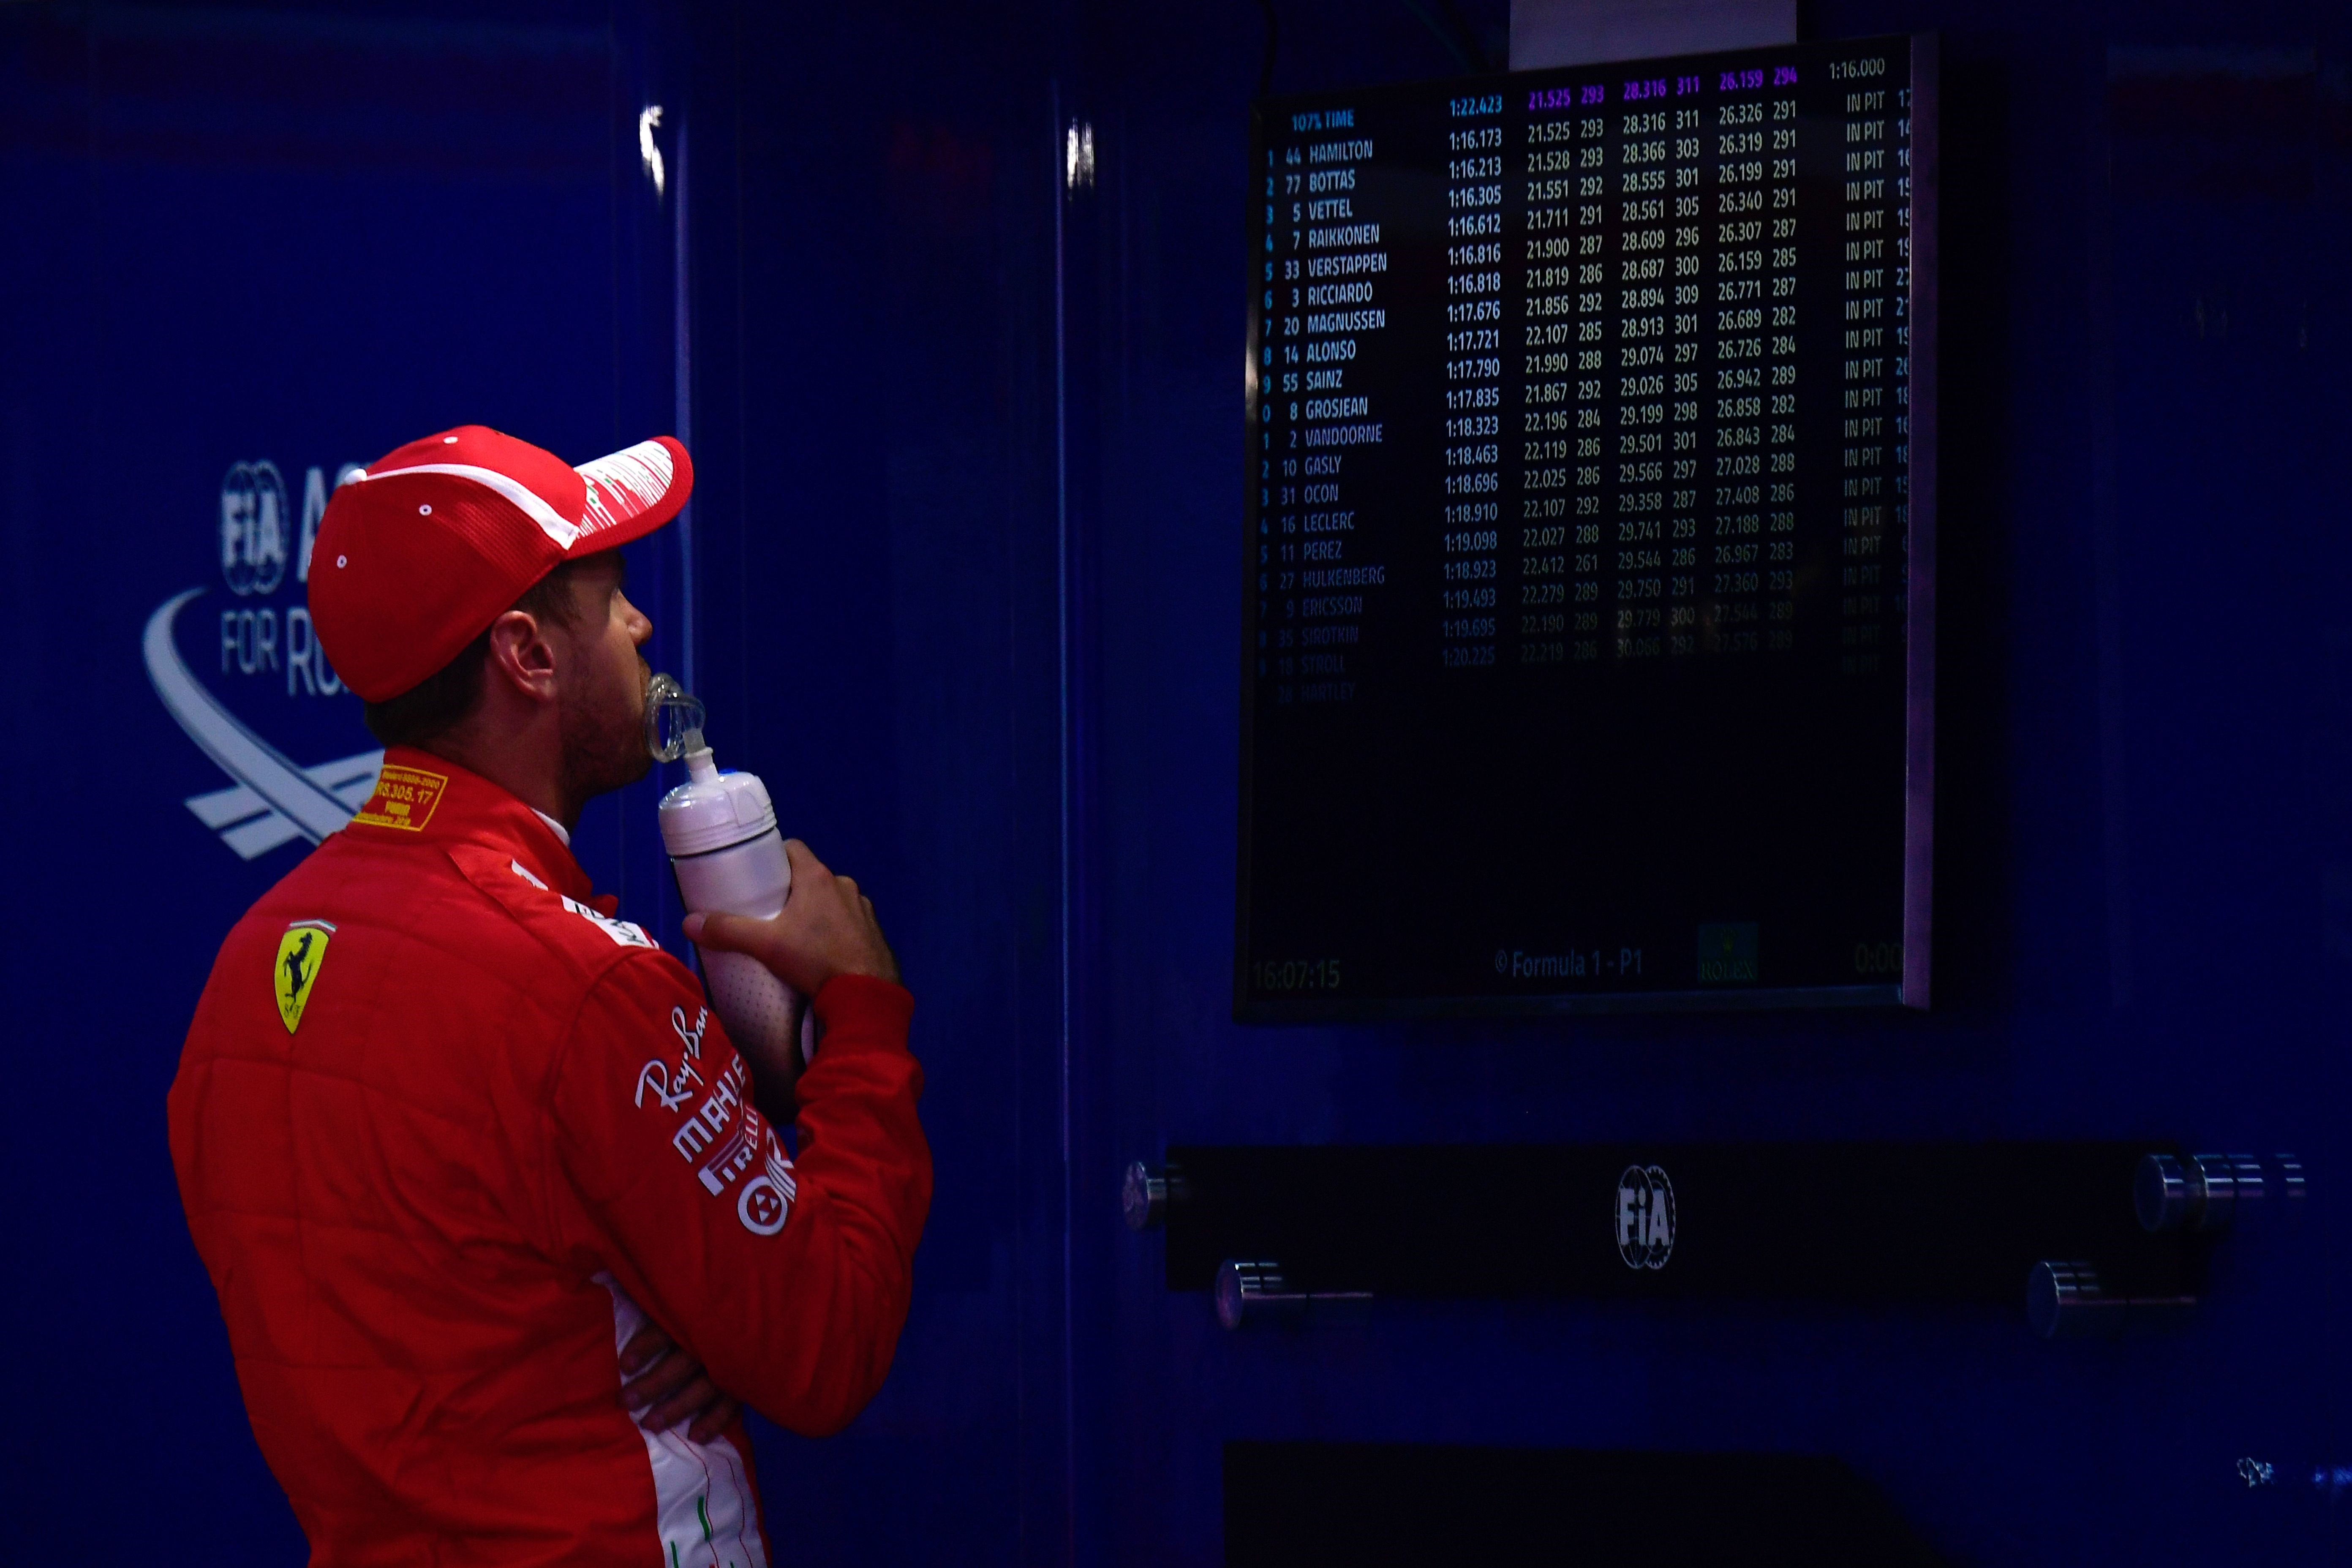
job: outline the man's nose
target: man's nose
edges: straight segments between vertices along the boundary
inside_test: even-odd
[[[626,611],[626,623],[634,643],[641,647],[650,638],[653,629],[650,619],[631,602],[624,599]]]

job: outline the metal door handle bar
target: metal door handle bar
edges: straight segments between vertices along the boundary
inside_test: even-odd
[[[2144,1155],[2135,1177],[2134,1205],[2141,1226],[2151,1235],[2171,1232],[2215,1233],[2264,1217],[2284,1217],[2302,1205],[2308,1193],[2303,1164],[2295,1155],[2282,1152],[2265,1160],[2250,1154],[2200,1153],[2183,1158],[2165,1152]]]
[[[1977,1303],[2016,1310],[2020,1282],[2031,1279],[2032,1322],[2054,1337],[2179,1315],[2204,1291],[2209,1252],[2221,1235],[2300,1209],[2307,1185],[2294,1157],[2194,1154],[2144,1142],[2043,1142],[1957,1144],[1883,1143],[1631,1145],[1171,1146],[1163,1163],[1134,1163],[1122,1173],[1121,1215],[1135,1231],[1161,1230],[1167,1288],[1218,1292],[1236,1321],[1308,1316],[1310,1303],[1377,1298],[1812,1300],[1826,1304]]]

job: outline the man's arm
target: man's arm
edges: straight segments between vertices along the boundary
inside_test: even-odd
[[[929,1200],[932,1171],[916,1112],[922,1074],[905,1047],[912,998],[892,982],[867,974],[836,973],[816,991],[814,1005],[825,1028],[824,1048],[798,1081],[800,1160],[789,1160],[774,1131],[753,1106],[751,1076],[684,967],[650,950],[613,968],[588,996],[551,1094],[556,1216],[566,1249],[589,1269],[604,1268],[707,1369],[711,1381],[790,1428],[815,1436],[840,1428],[869,1400],[886,1374],[908,1304],[912,1257]]]

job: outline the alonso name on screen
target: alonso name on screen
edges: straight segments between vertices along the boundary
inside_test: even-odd
[[[1260,104],[1252,153],[1243,770],[1235,1007],[1243,1018],[1925,1001],[1932,741],[1933,39],[1896,37],[1323,94]]]

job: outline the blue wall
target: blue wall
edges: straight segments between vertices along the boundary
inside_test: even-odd
[[[712,6],[693,15],[696,367],[704,693],[720,755],[764,775],[788,827],[872,893],[919,1003],[914,1044],[927,1072],[923,1114],[939,1174],[911,1312],[889,1383],[848,1435],[814,1444],[761,1426],[761,1472],[779,1553],[817,1563],[1054,1561],[1065,1536],[1059,1464],[1059,1228],[1055,1169],[1058,872],[1052,255],[1052,26],[1034,9]]]
[[[1087,53],[1105,173],[1076,261],[1089,414],[1079,555],[1081,931],[1075,1237],[1081,1535],[1097,1562],[1213,1561],[1218,1441],[1231,1437],[1347,1437],[1827,1452],[1845,1457],[1958,1562],[2014,1563],[2173,1558],[2317,1563],[2332,1550],[2327,1510],[2310,1497],[2250,1497],[2232,1468],[2248,1453],[2302,1467],[2342,1452],[2347,1063],[2344,574],[2352,554],[2341,480],[2352,424],[2352,37],[2342,7],[2114,7],[2064,4],[1809,6],[1813,37],[1937,27],[1945,35],[1943,563],[1938,1004],[1932,1016],[1591,1020],[1566,1025],[1241,1029],[1227,1021],[1235,729],[1232,563],[1241,217],[1232,194],[1257,31],[1243,7],[1216,20],[1121,7],[1096,22]],[[2294,1244],[2246,1237],[2221,1251],[2210,1307],[2183,1332],[2086,1346],[2036,1342],[2017,1313],[1398,1304],[1359,1331],[1228,1338],[1200,1299],[1160,1292],[1156,1243],[1121,1235],[1111,1209],[1118,1164],[1170,1142],[2154,1137],[2306,1151],[2322,1207]],[[1355,8],[1286,5],[1277,89],[1445,70],[1424,37],[1373,37]]]
[[[2343,1409],[2352,840],[2336,784],[2352,761],[2352,542],[2341,486],[2352,407],[2352,33],[2340,5],[1816,4],[1809,36],[1940,28],[1946,54],[1939,991],[1933,1014],[1244,1030],[1231,1023],[1243,160],[1264,29],[1254,5],[789,7],[681,4],[212,10],[24,5],[0,11],[0,359],[10,652],[26,701],[4,769],[11,1082],[0,1149],[24,1420],[5,1439],[9,1560],[294,1562],[302,1546],[245,1428],[215,1310],[173,1193],[160,1110],[185,1017],[221,931],[301,847],[242,859],[180,802],[227,784],[156,701],[139,656],[150,612],[198,584],[177,646],[238,716],[306,766],[366,750],[354,705],[219,666],[218,611],[299,605],[299,584],[237,596],[218,565],[221,475],[268,458],[290,486],[441,425],[478,418],[583,458],[673,426],[675,194],[656,199],[635,154],[636,110],[664,101],[663,146],[689,199],[696,668],[722,756],[765,774],[793,826],[875,894],[915,989],[940,1186],[898,1369],[864,1418],[821,1444],[759,1430],[772,1525],[786,1562],[1204,1563],[1218,1560],[1218,1446],[1234,1437],[1346,1437],[1841,1454],[1959,1563],[2332,1561],[2332,1512],[2312,1498],[2248,1495],[2234,1462],[2352,1463]],[[2009,1312],[1385,1303],[1366,1324],[1297,1336],[1226,1336],[1117,1217],[1118,1169],[1172,1142],[2132,1136],[2305,1152],[2318,1195],[2300,1237],[2232,1240],[2194,1326],[2111,1344],[2042,1345]],[[1459,63],[1412,6],[1282,0],[1276,91],[1450,74]],[[638,920],[673,934],[643,789],[591,817],[583,855]],[[632,563],[679,667],[681,531]],[[1098,183],[1064,194],[1058,151],[1069,120],[1094,127]],[[1475,4],[1470,19],[1498,52],[1504,8]]]
[[[1946,34],[1946,492],[1939,1003],[1934,1016],[1241,1030],[1228,1020],[1234,813],[1239,174],[1263,36],[1254,7],[1174,12],[1108,5],[980,26],[945,7],[791,24],[710,14],[729,49],[739,163],[733,214],[705,216],[735,269],[698,286],[704,328],[739,303],[745,439],[767,438],[789,495],[844,495],[862,542],[808,542],[857,585],[856,607],[822,612],[894,643],[849,777],[892,777],[899,814],[876,843],[923,996],[944,1194],[970,1183],[969,1207],[940,1209],[898,1378],[851,1434],[789,1462],[825,1483],[801,1518],[839,1560],[1214,1561],[1219,1444],[1230,1437],[1364,1437],[1828,1452],[1846,1457],[1958,1561],[2024,1563],[2199,1549],[2229,1560],[2320,1561],[2330,1514],[2312,1498],[2248,1498],[2232,1468],[2247,1453],[2305,1468],[2339,1454],[2341,1225],[2326,1184],[2339,1167],[2346,833],[2329,805],[2343,729],[2342,505],[2320,488],[2345,454],[2347,113],[2343,18],[2317,8],[1820,5],[1803,18],[1814,37],[1935,27]],[[1286,1339],[1223,1336],[1201,1300],[1160,1289],[1157,1244],[1118,1226],[1116,1172],[1172,1142],[2138,1136],[2305,1150],[2323,1194],[2304,1237],[2225,1249],[2210,1308],[2191,1330],[2112,1345],[2043,1346],[2015,1314],[1391,1305],[1367,1327]],[[1456,59],[1409,7],[1284,4],[1277,91],[1446,74]],[[1055,140],[1072,118],[1095,127],[1098,184],[1064,200],[1052,187]],[[890,814],[841,784],[844,826]],[[965,1528],[940,1535],[927,1510],[952,1495]],[[796,455],[841,452],[850,472],[805,473]],[[1501,9],[1472,8],[1493,47]]]
[[[0,1558],[32,1561],[299,1563],[303,1542],[247,1427],[213,1291],[189,1242],[164,1142],[163,1103],[188,1018],[220,937],[308,847],[299,837],[246,858],[183,802],[234,789],[160,702],[141,652],[150,614],[190,588],[172,641],[200,683],[238,721],[306,768],[372,752],[356,701],[299,649],[299,531],[307,481],[452,423],[484,421],[583,460],[670,426],[669,249],[664,212],[636,164],[635,113],[659,88],[651,19],[602,5],[194,8],[28,5],[0,10],[0,423],[11,479],[0,490],[9,665],[23,700],[0,774],[7,939],[0,947],[11,1089],[0,1105],[9,1327],[26,1415],[0,1436]],[[675,931],[652,842],[650,785],[583,823],[583,858],[656,929]],[[224,569],[221,498],[235,467],[268,464],[286,486],[282,562],[251,577]],[[675,633],[670,534],[636,551],[631,589]]]

